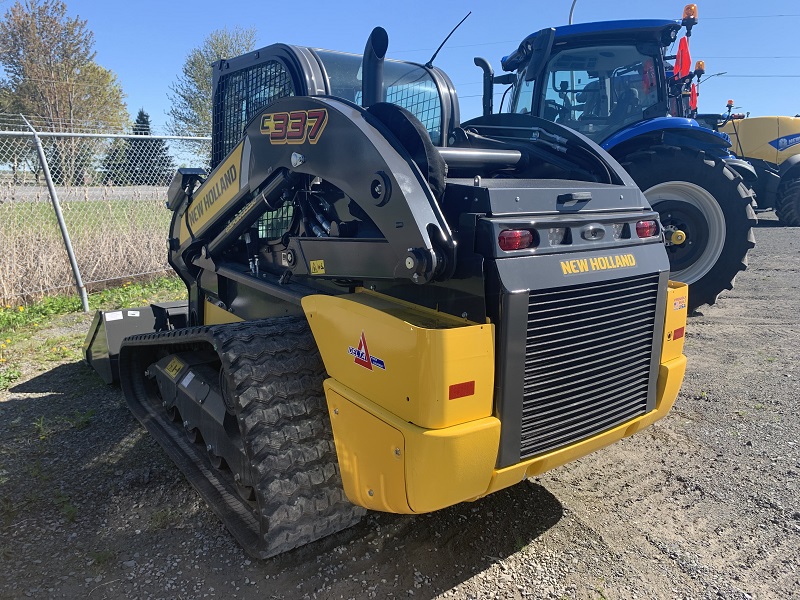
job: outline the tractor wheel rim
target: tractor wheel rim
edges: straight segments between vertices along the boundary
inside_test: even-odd
[[[666,228],[674,223],[678,224],[677,228],[684,230],[688,237],[682,245],[683,262],[692,261],[688,265],[671,271],[670,278],[689,284],[696,282],[712,269],[719,259],[725,244],[726,230],[724,213],[715,198],[708,191],[693,183],[678,181],[670,181],[653,186],[644,193],[652,207],[659,213]],[[694,239],[696,231],[707,229],[706,239]],[[696,210],[682,211],[674,206],[682,202]],[[697,222],[698,212],[705,223]]]

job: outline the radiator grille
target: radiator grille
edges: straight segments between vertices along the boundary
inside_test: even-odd
[[[521,427],[521,459],[586,438],[646,412],[658,290],[658,275],[654,274],[589,285],[530,292],[522,420]]]

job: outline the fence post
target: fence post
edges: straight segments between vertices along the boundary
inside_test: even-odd
[[[51,175],[42,144],[37,132],[24,115],[20,115],[23,120],[32,132],[38,155],[42,165],[43,172],[57,219],[68,255],[74,277],[77,290],[81,300],[83,311],[88,314],[89,311],[88,300],[85,287],[82,280],[80,272],[72,246],[66,225],[64,221],[57,194]]]

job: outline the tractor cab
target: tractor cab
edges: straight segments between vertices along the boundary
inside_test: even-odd
[[[508,112],[530,113],[576,130],[599,143],[631,124],[677,112],[676,98],[681,95],[665,74],[673,69],[665,56],[665,50],[676,38],[681,23],[669,20],[641,20],[591,23],[565,26],[536,33],[525,39],[517,50],[502,60],[503,69],[516,72]],[[538,45],[548,51],[537,53],[532,50]],[[539,41],[547,37],[552,37],[552,44]]]

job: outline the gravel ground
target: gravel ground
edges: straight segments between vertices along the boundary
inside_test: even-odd
[[[800,598],[800,505],[797,486],[800,469],[800,370],[797,366],[800,343],[800,230],[783,228],[768,214],[762,216],[749,270],[739,276],[735,290],[690,319],[687,336],[688,374],[675,407],[669,416],[642,433],[590,456],[482,500],[416,518],[373,513],[354,529],[263,563],[249,560],[154,442],[128,412],[118,389],[106,387],[80,362],[52,363],[52,369],[28,364],[23,378],[0,396],[0,597],[9,598],[565,598]],[[81,336],[89,325],[86,317],[73,315],[60,319],[47,334]]]

